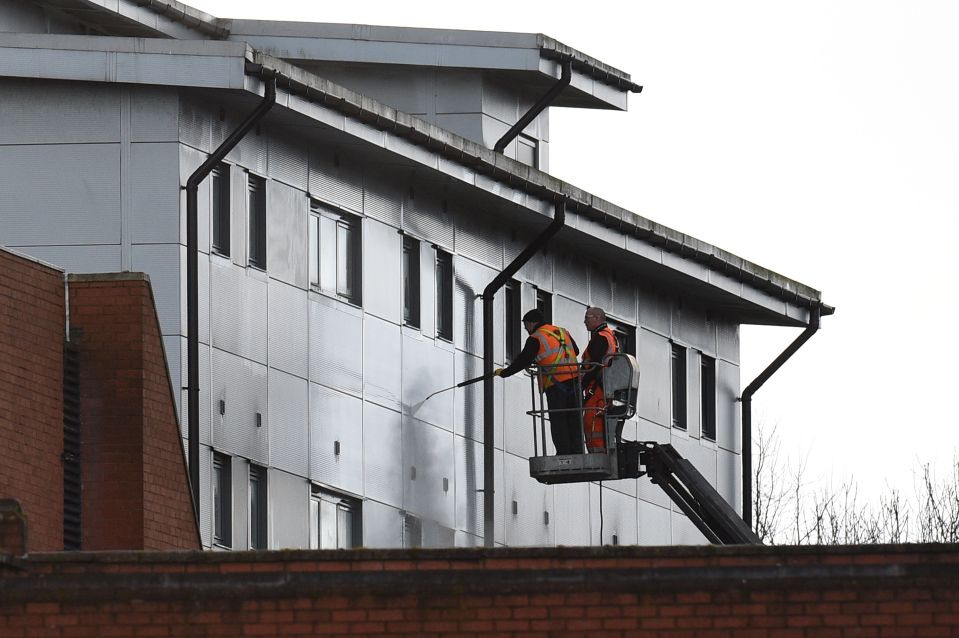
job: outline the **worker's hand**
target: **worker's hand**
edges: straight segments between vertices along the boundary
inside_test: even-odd
[[[503,370],[505,369],[501,368],[496,368],[493,373],[493,375],[498,377],[502,376]]]

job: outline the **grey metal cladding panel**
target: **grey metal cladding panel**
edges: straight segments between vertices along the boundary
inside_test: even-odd
[[[177,93],[171,89],[140,86],[131,89],[131,138],[133,142],[176,142],[179,138],[179,101]]]
[[[413,189],[406,193],[403,216],[403,228],[412,234],[438,245],[448,251],[452,251],[454,247],[454,229],[453,216],[448,210],[444,210],[444,205],[441,196],[422,186]]]
[[[704,545],[709,544],[703,535],[685,515],[674,510],[671,514],[671,523],[672,533],[671,544],[676,545]]]
[[[115,245],[61,246],[54,245],[44,246],[17,246],[17,250],[41,260],[59,266],[67,272],[82,273],[115,272],[122,270],[119,244]],[[5,242],[6,228],[0,236],[0,245]]]
[[[185,244],[187,235],[186,218],[187,203],[185,186],[190,176],[206,159],[205,153],[183,144],[179,144],[179,170],[180,178],[179,207],[178,241]],[[211,190],[211,178],[206,178],[198,186],[197,212],[198,224],[198,245],[201,252],[209,253],[211,224],[210,215],[212,201]]]
[[[422,528],[423,542],[422,546],[425,548],[449,548],[454,546],[455,531],[451,528],[428,521],[424,521]]]
[[[724,321],[717,321],[717,353],[719,357],[738,364],[740,360],[740,328],[738,324]]]
[[[401,238],[397,229],[372,219],[364,220],[362,236],[364,268],[362,267],[364,300],[364,310],[368,313],[398,324],[401,320],[401,260],[400,256]]]
[[[736,512],[741,514],[742,508],[742,461],[741,456],[720,448],[717,452],[717,481],[715,487],[720,494],[731,506]]]
[[[505,448],[507,452],[526,458],[534,456],[534,430],[532,417],[525,413],[532,409],[533,397],[539,400],[539,392],[534,394],[531,388],[532,379],[525,373],[520,373],[497,382],[501,386],[504,397],[503,406],[503,418],[501,422],[505,431]],[[548,423],[545,429],[546,451],[550,454],[554,453]],[[540,456],[544,453],[544,442],[538,427],[536,433]]]
[[[168,352],[168,361],[176,360],[179,366],[175,375],[171,375],[171,381],[177,401],[180,427],[182,436],[186,437],[188,432],[188,414],[189,396],[188,389],[184,387],[188,376],[187,341],[184,336],[164,337],[164,346],[178,351],[172,358]],[[199,348],[199,373],[201,381],[199,391],[199,418],[200,442],[206,445],[212,445],[211,423],[212,413],[210,378],[210,349],[208,345],[200,343]]]
[[[430,338],[434,337],[436,333],[436,251],[432,247],[421,244],[420,257],[420,308],[421,312],[420,319],[420,329],[423,335]]]
[[[180,99],[178,117],[179,140],[185,144],[205,152],[210,152],[212,148],[211,139],[212,130],[211,125],[214,119],[211,112],[206,108],[188,99]]]
[[[402,451],[402,418],[401,413],[363,402],[363,457],[362,462],[365,493],[366,497],[400,508],[403,504],[404,481],[408,479],[407,475],[409,463],[404,462]]]
[[[682,306],[676,305],[673,309],[673,334],[681,340],[710,355],[715,355],[716,349],[716,339],[715,322],[707,321],[705,314],[702,310],[684,305]]]
[[[249,478],[250,464],[247,460],[240,457],[232,457],[231,462],[231,478],[233,510],[232,524],[232,549],[241,551],[249,548]]]
[[[709,444],[704,444],[696,439],[689,439],[673,435],[671,443],[678,453],[693,465],[711,485],[716,486],[717,466],[716,449]]]
[[[269,536],[271,540],[269,549],[309,548],[310,487],[305,479],[271,468],[268,473],[269,506],[268,510],[270,514]]]
[[[592,528],[592,538],[599,538],[601,516],[603,525],[601,545],[613,545],[613,535],[617,536],[617,545],[635,545],[638,539],[637,520],[637,502],[634,498],[613,490],[602,484],[590,483],[590,520]],[[600,489],[602,489],[602,513],[600,513]]]
[[[555,521],[551,519],[551,525],[555,530],[555,545],[560,546],[588,546],[592,544],[589,511],[589,483],[571,483],[553,486],[553,509]]]
[[[212,307],[212,342],[214,346],[262,363],[266,363],[267,349],[267,282],[256,279],[264,275],[229,264],[224,265],[220,260],[213,260],[211,265]]]
[[[454,342],[459,349],[481,356],[483,349],[483,303],[480,296],[487,285],[495,276],[498,271],[458,255],[454,255]],[[498,328],[494,324],[494,359],[500,362],[503,358],[503,342],[501,321]],[[498,294],[494,300],[494,317],[503,315],[503,294]]]
[[[637,544],[648,546],[662,546],[669,545],[671,541],[671,514],[668,507],[663,507],[642,501],[638,501],[637,506],[638,535]]]
[[[597,306],[612,314],[613,294],[612,276],[610,272],[604,268],[595,264],[591,264],[589,268],[589,300],[591,306]]]
[[[363,405],[360,399],[326,387],[311,383],[309,387],[310,399],[310,477],[316,481],[357,494],[363,494]],[[339,442],[339,454],[335,453]]]
[[[395,325],[367,314],[363,324],[363,386],[364,400],[375,403],[394,410],[402,410],[402,378],[400,361],[402,356],[401,339],[401,329]]]
[[[173,185],[179,183],[179,143],[136,143],[131,145],[130,178],[132,189],[132,209],[130,213],[133,243],[176,243],[180,241],[180,190]]]
[[[290,284],[304,289],[308,288],[308,256],[307,199],[304,193],[276,181],[268,181],[267,186],[267,265],[270,276]]]
[[[687,350],[686,382],[687,392],[687,432],[689,437],[697,439],[701,436],[701,395],[700,391],[701,383],[701,353],[695,350]]]
[[[180,334],[181,282],[181,246],[177,244],[144,244],[131,247],[131,265],[134,271],[142,271],[149,275],[157,310],[162,335]]]
[[[120,90],[102,85],[6,79],[1,83],[3,98],[0,102],[0,144],[51,144],[120,142]]]
[[[670,372],[671,353],[669,339],[648,330],[640,329],[638,337],[638,357],[641,374],[637,410],[638,416],[653,422],[669,427],[670,423],[671,397],[670,390],[671,379]]]
[[[613,290],[612,313],[615,317],[634,323],[637,321],[637,304],[638,296],[635,284],[631,279],[620,274],[615,274],[613,281]]]
[[[483,383],[476,383],[453,390],[455,401],[455,425],[452,429],[459,435],[481,442],[484,440]],[[475,378],[482,375],[482,359],[460,351],[455,352],[455,380],[465,380]],[[503,388],[499,382],[494,381],[494,446],[503,448],[503,404],[502,400]]]
[[[358,212],[363,211],[363,177],[357,166],[351,164],[349,159],[327,148],[311,149],[309,155],[309,191],[312,196],[330,204]]]
[[[67,237],[70,244],[119,244],[121,223],[119,182],[120,156],[119,144],[82,144],[54,145],[37,146],[0,146],[0,217],[4,222],[0,243],[10,246],[61,245]]]
[[[554,264],[554,286],[556,291],[578,301],[585,303],[588,299],[588,270],[586,264],[576,257],[573,250],[559,249],[551,251]]]
[[[306,148],[297,143],[274,134],[269,136],[268,140],[269,150],[269,176],[275,180],[286,184],[301,191],[307,191],[309,186],[309,156]]]
[[[454,434],[413,418],[404,417],[402,426],[403,438],[403,457],[407,465],[404,480],[404,508],[420,517],[434,521],[451,528],[454,523],[455,487]]]
[[[454,531],[454,547],[480,547],[484,546],[482,537],[457,530]]]
[[[379,169],[385,174],[394,169],[387,167],[380,168],[375,166],[370,169],[365,185],[363,213],[370,217],[375,218],[396,228],[400,228],[402,217],[402,204],[405,197],[402,184],[394,181],[389,181],[376,173]]]
[[[639,321],[642,326],[666,336],[671,335],[671,309],[673,301],[661,293],[640,287],[638,291],[638,303]]]
[[[589,335],[584,324],[584,319],[586,304],[571,300],[563,296],[555,295],[553,299],[553,323],[567,329],[577,345],[581,354],[585,349],[589,340]]]
[[[542,289],[549,290],[553,288],[552,262],[550,257],[539,250],[518,272],[517,276]],[[504,247],[506,264],[511,263],[534,238],[527,236],[523,236],[513,240],[507,239]]]
[[[484,475],[483,456],[484,452],[483,445],[473,440],[457,436],[454,442],[455,466],[455,528],[469,534],[482,537],[484,529],[484,508],[483,485]],[[503,468],[499,466],[501,474]]]
[[[268,138],[265,134],[254,129],[240,140],[227,157],[232,160],[257,174],[264,176],[268,174],[269,154]]]
[[[309,305],[310,323],[310,380],[326,386],[359,395],[362,391],[362,316],[338,308],[339,302],[321,298],[314,298]]]
[[[370,500],[365,500],[362,507],[363,527],[363,546],[367,548],[401,548],[403,535],[403,512],[399,509]]]
[[[309,435],[309,395],[308,382],[304,379],[270,368],[269,373],[269,417],[266,421],[270,440],[270,465],[300,476],[306,477],[309,473],[308,451]]]
[[[499,230],[503,221],[483,217],[482,213],[474,209],[470,211],[459,210],[454,216],[455,222],[455,234],[454,239],[457,252],[476,261],[494,267],[497,271],[503,268],[503,237]]]
[[[200,485],[199,522],[201,541],[204,547],[210,547],[212,543],[212,451],[208,446],[200,445],[200,465],[199,469]]]
[[[213,420],[213,443],[216,448],[251,459],[262,464],[268,464],[268,429],[267,392],[268,376],[266,367],[230,353],[214,348],[212,354],[212,401],[218,408],[220,399],[224,401],[224,414],[220,415],[217,408]],[[258,428],[256,422],[256,413],[262,414],[262,426]]]
[[[231,187],[231,228],[230,239],[231,245],[230,258],[233,263],[240,267],[245,268],[248,263],[248,249],[247,232],[249,224],[248,211],[249,195],[247,173],[239,166],[231,165],[230,171]],[[206,214],[208,218],[212,198],[208,195],[203,202],[207,204],[206,209]],[[211,180],[204,180],[201,184],[201,189],[205,183],[209,190]],[[185,238],[185,225],[183,231]],[[211,227],[212,223],[206,226]]]
[[[402,402],[406,413],[422,421],[435,424],[446,429],[451,429],[454,416],[454,391],[442,392],[423,402],[431,393],[454,385],[454,354],[452,350],[436,346],[432,340],[412,337],[404,333],[402,337]]]
[[[717,412],[716,416],[717,438],[718,445],[722,448],[740,454],[742,447],[742,429],[741,404],[736,400],[740,395],[740,367],[719,359],[717,363]]]
[[[308,292],[271,279],[268,283],[268,320],[269,360],[270,366],[300,377],[306,379],[309,373],[309,307]]]
[[[553,513],[553,496],[550,486],[542,485],[529,477],[528,459],[508,454],[504,454],[505,488],[503,494],[507,497],[505,522],[506,528],[506,544],[510,546],[552,546],[554,542],[554,530],[556,526]],[[516,501],[516,514],[511,504]]]

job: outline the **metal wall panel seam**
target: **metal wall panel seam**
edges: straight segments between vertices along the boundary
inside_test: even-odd
[[[128,272],[131,268],[132,220],[133,213],[131,203],[132,198],[131,171],[131,130],[132,124],[130,88],[124,87],[120,93],[120,173],[121,247],[121,269]]]

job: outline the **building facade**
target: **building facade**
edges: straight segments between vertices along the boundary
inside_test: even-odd
[[[804,325],[821,305],[819,292],[594,197],[548,175],[548,111],[543,111],[501,155],[488,149],[570,66],[572,79],[554,104],[623,109],[632,84],[626,75],[544,36],[218,20],[179,2],[0,2],[0,243],[76,272],[145,271],[152,280],[173,388],[186,387],[186,179],[276,85],[276,105],[199,186],[200,533],[205,548],[467,547],[483,543],[483,403],[477,384],[423,400],[432,392],[482,374],[482,290],[551,219],[556,202],[567,203],[567,227],[495,297],[495,362],[501,366],[519,351],[521,311],[538,305],[585,346],[584,310],[600,305],[642,369],[638,413],[625,427],[624,438],[670,442],[737,508],[742,495],[739,347],[740,324]],[[669,544],[704,542],[694,527],[646,480],[544,486],[529,477],[526,459],[534,453],[529,379],[519,376],[497,382],[495,402],[495,543],[510,545]],[[177,397],[185,440],[187,394]]]

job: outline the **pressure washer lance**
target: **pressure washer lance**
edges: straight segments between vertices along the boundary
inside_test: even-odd
[[[458,388],[460,388],[491,378],[496,375],[492,374],[488,375],[483,375],[463,381],[453,386],[436,391],[428,396],[413,407],[410,411],[411,415],[417,411],[427,401],[434,396],[441,393]]]

